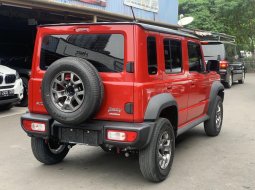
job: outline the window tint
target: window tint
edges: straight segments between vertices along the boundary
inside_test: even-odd
[[[154,37],[148,37],[147,40],[147,50],[148,66],[148,73],[151,75],[157,74],[157,55],[156,42],[156,38]]]
[[[165,66],[165,72],[168,73],[177,73],[182,71],[182,54],[181,41],[177,40],[164,39],[164,48]]]
[[[224,45],[221,43],[215,42],[217,43],[209,43],[205,45],[202,45],[203,52],[204,54],[205,60],[223,60],[225,58],[225,54]]]
[[[234,61],[235,59],[236,54],[237,56],[236,46],[232,44],[223,44],[225,45],[226,55],[226,60],[230,61]]]
[[[189,42],[188,44],[188,48],[189,64],[189,71],[195,71],[199,72],[204,71],[204,64],[202,60],[202,57],[200,45],[192,42]]]
[[[81,35],[53,35],[44,37],[42,44],[40,66],[42,70],[46,70],[53,62],[61,58],[70,56],[82,58],[87,60],[92,63],[99,72],[123,72],[124,54],[124,37],[119,34],[83,34]]]

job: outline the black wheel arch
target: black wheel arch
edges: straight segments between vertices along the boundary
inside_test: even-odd
[[[155,121],[160,118],[164,118],[168,119],[171,123],[174,129],[175,133],[175,135],[177,134],[178,124],[178,107],[177,103],[175,99],[171,94],[167,93],[163,93],[154,96],[150,99],[149,103],[148,103],[144,118],[145,121]]]
[[[213,106],[215,103],[217,95],[218,96],[220,96],[223,102],[224,100],[224,87],[220,81],[214,81],[212,84],[210,92],[209,101],[208,112],[208,116],[210,116],[213,110]]]

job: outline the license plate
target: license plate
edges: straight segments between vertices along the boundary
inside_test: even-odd
[[[0,97],[6,97],[14,95],[14,90],[3,90],[5,91],[0,91]]]
[[[60,128],[60,138],[61,142],[71,143],[79,143],[86,144],[94,146],[97,146],[98,144],[98,132],[96,131],[86,130],[82,129],[64,128]]]

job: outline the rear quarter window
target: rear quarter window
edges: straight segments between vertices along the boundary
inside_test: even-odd
[[[40,67],[42,70],[46,70],[53,62],[61,58],[66,57],[77,57],[85,59],[95,66],[96,69],[100,72],[122,72],[124,63],[124,39],[123,35],[119,34],[81,34],[77,35],[49,35],[44,37],[41,48]]]

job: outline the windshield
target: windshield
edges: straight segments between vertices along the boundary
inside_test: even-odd
[[[61,58],[70,56],[82,58],[87,60],[94,65],[96,69],[100,72],[123,72],[124,56],[124,39],[123,35],[119,34],[80,34],[78,35],[51,35],[44,37],[42,45],[41,54],[40,66],[42,70],[46,70],[53,62]]]
[[[225,59],[225,52],[224,45],[221,43],[210,43],[212,44],[208,43],[210,44],[202,45],[204,56],[206,61],[211,60],[221,60]]]

